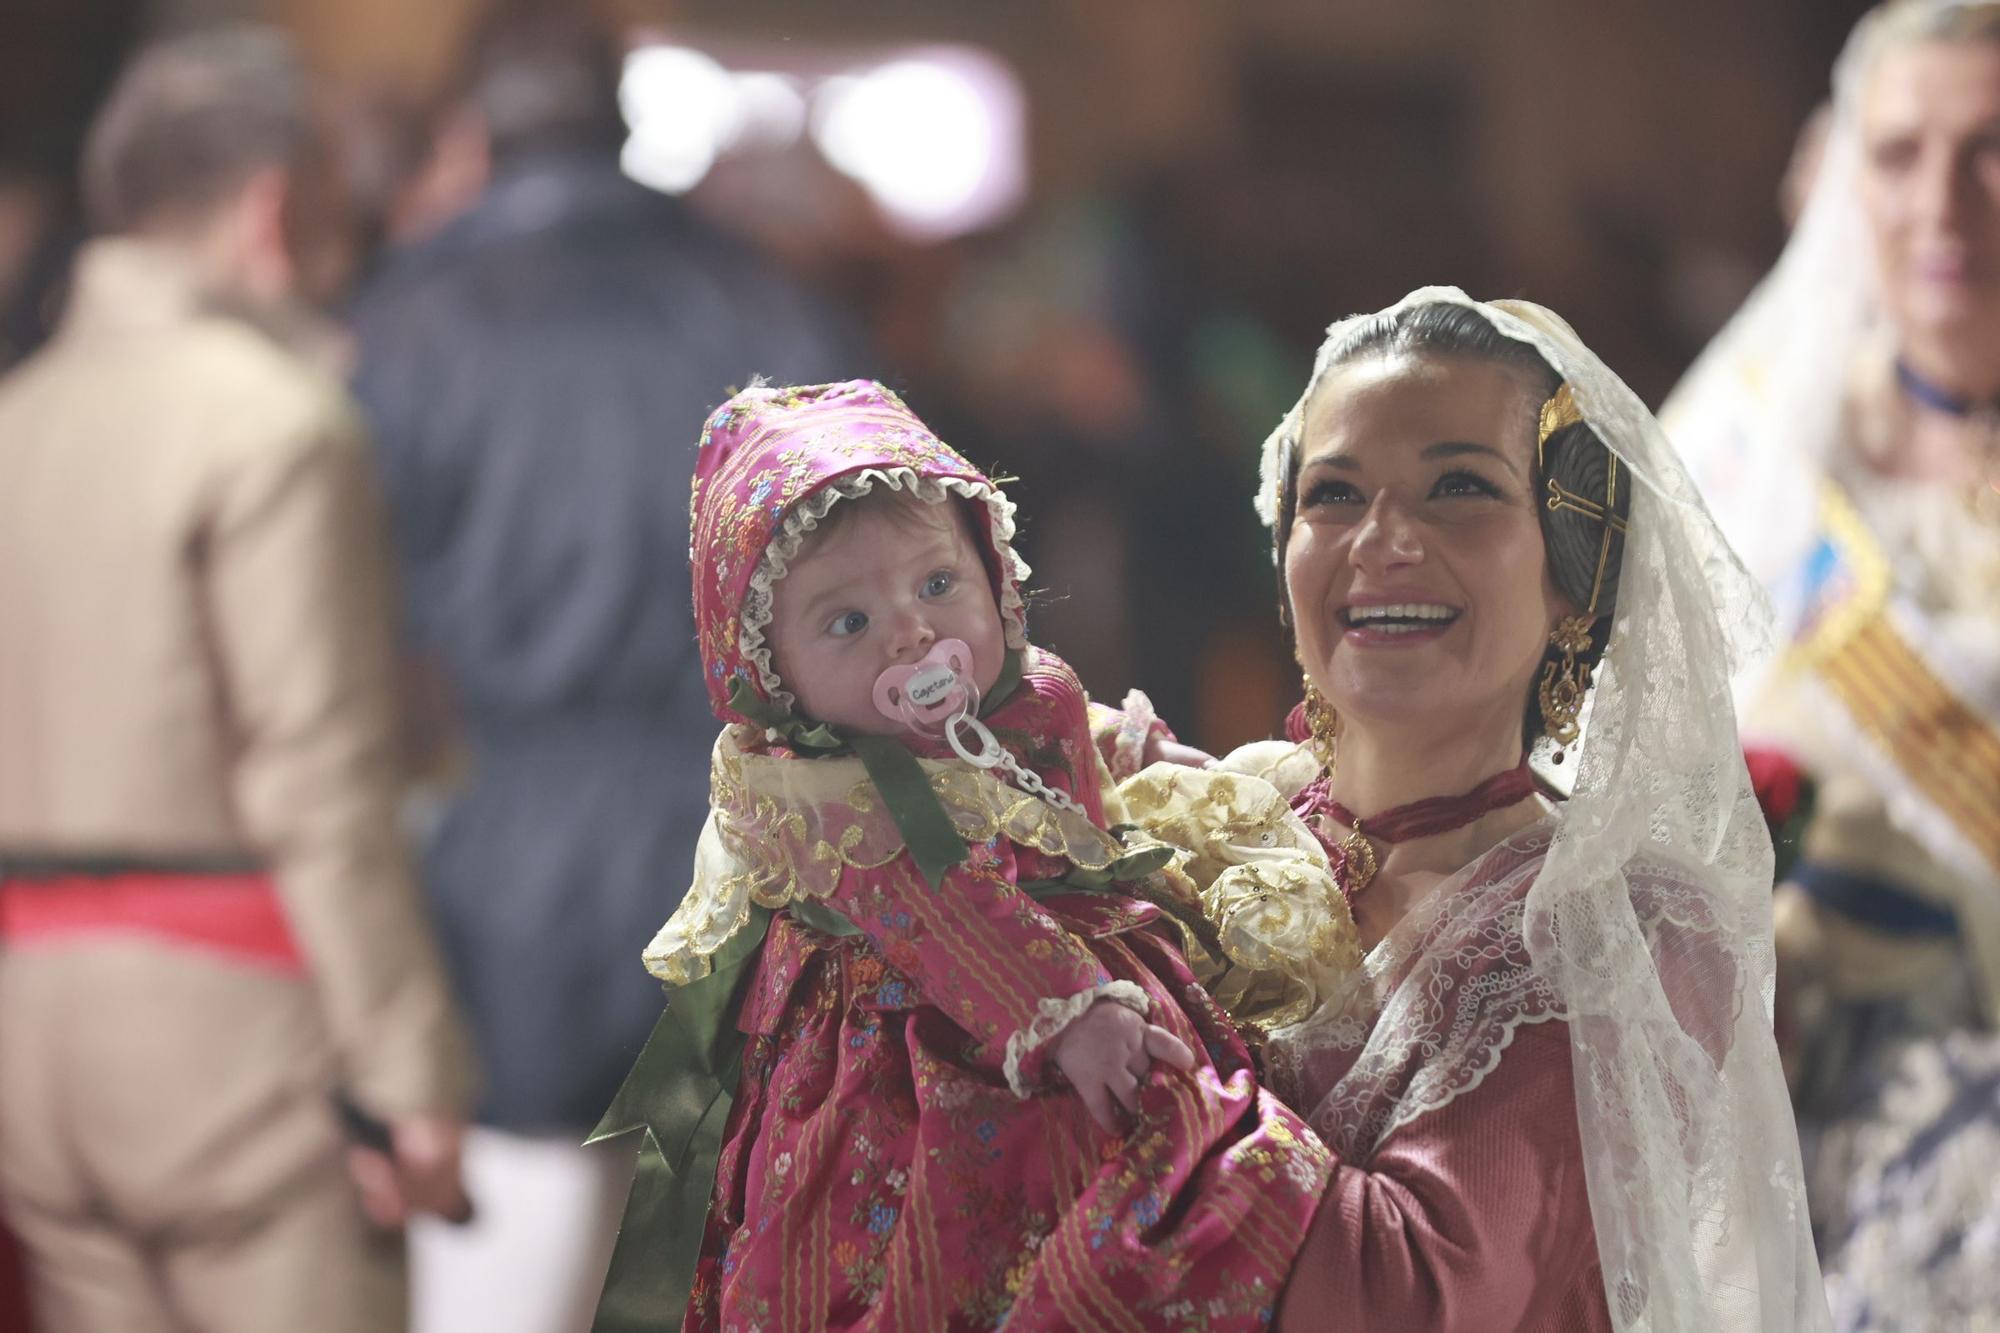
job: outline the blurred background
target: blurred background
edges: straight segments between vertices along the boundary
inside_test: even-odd
[[[1262,0],[627,0],[612,12],[630,42],[624,87],[627,174],[688,201],[854,316],[865,363],[973,460],[1011,476],[1041,597],[1035,637],[1072,660],[1101,698],[1144,687],[1184,737],[1214,750],[1272,733],[1298,686],[1274,620],[1269,553],[1249,506],[1258,443],[1300,389],[1321,329],[1430,281],[1549,303],[1655,404],[1774,258],[1785,233],[1780,180],[1861,0],[1746,6],[1731,0],[1516,0],[1508,5]],[[460,0],[9,0],[0,11],[0,367],[35,345],[59,305],[78,225],[74,166],[83,129],[121,60],[143,39],[228,18],[279,21],[349,87],[376,175],[369,222],[380,244],[417,240],[453,210],[451,163],[426,130],[476,6]]]

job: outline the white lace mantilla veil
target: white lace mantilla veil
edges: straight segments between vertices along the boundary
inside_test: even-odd
[[[1274,1078],[1307,1078],[1316,1057],[1345,1072],[1306,1114],[1347,1160],[1363,1164],[1389,1132],[1473,1089],[1502,1059],[1520,1024],[1566,1019],[1590,1204],[1612,1316],[1622,1330],[1820,1330],[1830,1323],[1808,1224],[1794,1121],[1772,1034],[1771,845],[1741,757],[1731,698],[1731,677],[1769,648],[1769,603],[1724,540],[1650,411],[1556,316],[1527,302],[1478,303],[1453,287],[1414,291],[1396,307],[1444,301],[1477,309],[1504,335],[1532,345],[1566,380],[1584,417],[1635,478],[1614,620],[1588,709],[1571,795],[1548,820],[1482,857],[1422,900],[1371,954],[1354,982],[1303,1023],[1273,1036]],[[1354,320],[1330,328],[1305,394],[1266,443],[1258,509],[1268,525],[1277,519],[1280,459],[1299,436],[1304,406]]]

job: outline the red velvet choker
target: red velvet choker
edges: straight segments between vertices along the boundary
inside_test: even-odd
[[[1350,831],[1331,839],[1321,834],[1333,863],[1334,876],[1344,896],[1351,901],[1374,879],[1379,863],[1370,839],[1390,844],[1445,833],[1464,826],[1493,811],[1512,805],[1534,792],[1537,782],[1524,755],[1518,766],[1487,779],[1461,795],[1425,798],[1387,809],[1364,820],[1330,797],[1330,775],[1323,774],[1300,793],[1298,811],[1319,832],[1314,816],[1327,815],[1349,827]]]

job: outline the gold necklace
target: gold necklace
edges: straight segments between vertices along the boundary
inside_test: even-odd
[[[1487,779],[1461,795],[1422,798],[1368,816],[1376,837],[1388,844],[1450,832],[1529,796],[1536,781],[1524,755],[1515,767]],[[1362,818],[1331,797],[1329,775],[1316,785],[1309,800],[1324,820],[1347,824],[1349,831],[1337,837],[1338,862],[1332,867],[1338,886],[1350,902],[1373,880],[1379,868],[1378,856],[1363,826]]]

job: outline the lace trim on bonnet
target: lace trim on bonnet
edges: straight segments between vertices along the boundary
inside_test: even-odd
[[[741,614],[740,649],[757,673],[759,684],[772,701],[789,710],[797,702],[776,676],[765,634],[772,617],[775,584],[784,577],[806,539],[837,501],[865,496],[879,484],[908,493],[925,503],[938,504],[954,496],[979,502],[986,513],[991,544],[1000,559],[998,603],[1007,645],[1016,650],[1026,649],[1025,608],[1020,589],[1031,570],[1013,548],[1015,505],[992,483],[955,477],[927,478],[909,467],[867,468],[832,480],[795,505],[767,546],[748,585]]]

